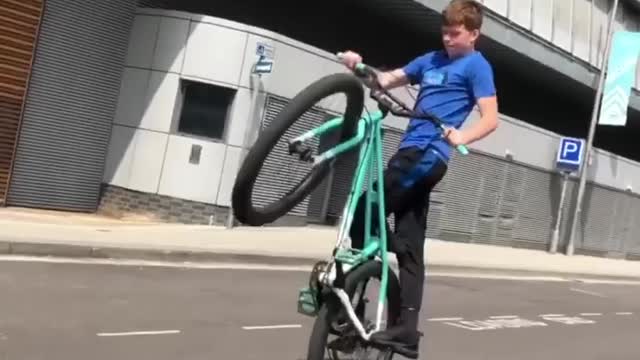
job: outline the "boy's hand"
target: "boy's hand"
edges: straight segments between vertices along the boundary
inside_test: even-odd
[[[352,70],[354,70],[355,66],[363,61],[362,57],[358,54],[352,51],[347,51],[343,53],[342,54],[342,63],[348,68]]]
[[[451,145],[455,146],[462,145],[466,145],[466,140],[465,140],[463,132],[454,128],[447,128],[444,132],[444,136]]]

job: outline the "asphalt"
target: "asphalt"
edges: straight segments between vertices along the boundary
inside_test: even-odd
[[[66,359],[151,359],[155,360],[192,359],[304,359],[312,319],[295,313],[297,289],[305,284],[307,273],[298,271],[268,271],[268,267],[252,270],[169,268],[159,267],[0,261],[0,359]],[[638,359],[637,336],[640,326],[640,286],[619,285],[435,277],[428,278],[421,326],[426,335],[422,343],[421,359],[438,360],[461,359],[521,360],[545,359],[620,359]],[[546,317],[550,314],[573,317]]]

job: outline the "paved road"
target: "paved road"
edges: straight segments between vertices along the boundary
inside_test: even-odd
[[[259,359],[263,360],[304,359],[311,320],[295,313],[297,289],[306,281],[307,273],[258,270],[216,270],[65,264],[0,262],[0,360],[28,359],[32,360],[117,359],[183,360],[208,359]],[[637,344],[640,327],[640,286],[469,279],[434,277],[429,280],[422,326],[427,335],[422,345],[421,359],[438,360],[460,359],[489,360],[577,359],[584,360],[636,360],[640,351]],[[242,327],[288,325],[280,328],[246,330]],[[130,334],[141,331],[160,332],[151,334]]]

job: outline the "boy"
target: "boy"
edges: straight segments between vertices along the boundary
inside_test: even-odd
[[[442,119],[448,128],[443,134],[428,120],[411,119],[397,152],[390,160],[384,175],[386,214],[395,213],[395,234],[389,236],[389,249],[396,253],[400,270],[401,298],[402,305],[400,323],[373,336],[371,341],[391,345],[399,354],[412,358],[417,358],[419,341],[418,320],[422,299],[425,269],[424,258],[424,247],[429,196],[432,189],[445,175],[452,145],[469,144],[485,137],[498,127],[497,99],[491,66],[483,56],[475,50],[475,44],[480,34],[483,16],[483,6],[472,0],[452,0],[442,13],[443,24],[442,35],[444,50],[431,52],[418,57],[402,68],[379,74],[380,86],[389,89],[410,84],[420,84],[420,91],[415,104],[417,110],[434,114]],[[366,197],[361,195],[350,233],[353,248],[362,248],[364,236],[364,216]],[[464,131],[458,130],[477,103],[482,119]],[[357,53],[346,51],[342,62],[351,69],[363,60]]]

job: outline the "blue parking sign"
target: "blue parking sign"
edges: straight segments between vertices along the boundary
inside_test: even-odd
[[[569,171],[571,172],[579,170],[583,160],[584,139],[580,139],[564,137],[560,141],[556,162],[556,167],[562,171]]]

